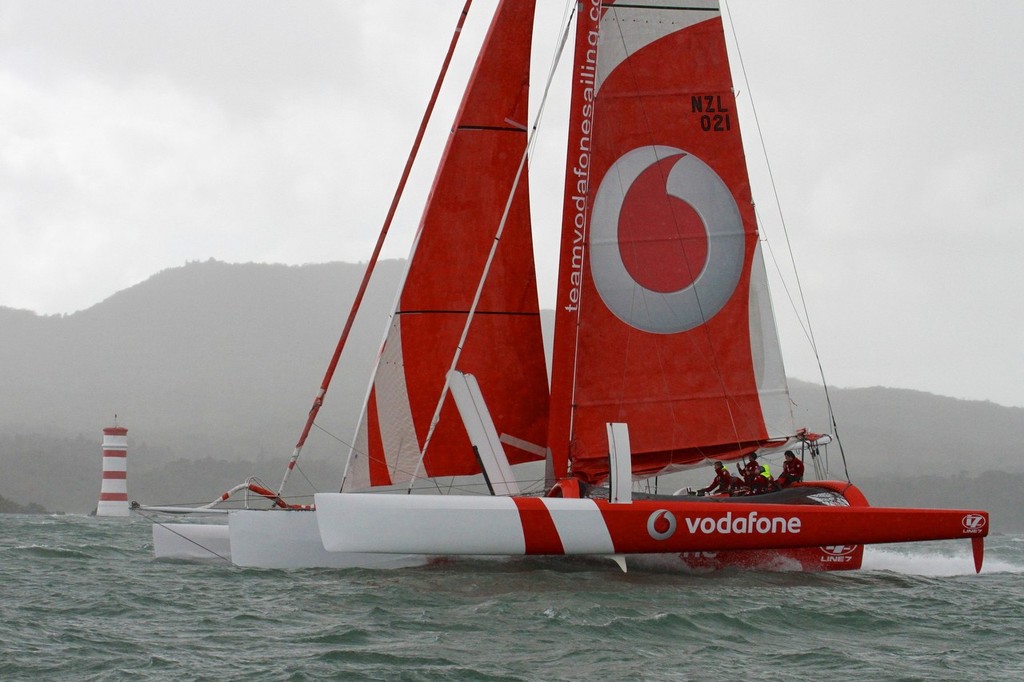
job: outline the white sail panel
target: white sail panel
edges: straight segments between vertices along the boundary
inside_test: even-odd
[[[379,362],[372,391],[359,423],[344,486],[345,490],[359,490],[368,488],[372,485],[395,484],[410,480],[419,460],[419,447],[411,411],[406,383],[401,340],[401,317],[394,316]],[[383,481],[380,475],[371,475],[371,469],[386,470],[387,478]]]
[[[762,251],[758,242],[751,268],[750,301],[750,343],[754,369],[763,418],[770,439],[785,438],[796,432],[779,339],[774,317]]]
[[[640,5],[608,6],[601,22],[602,38],[598,63],[595,91],[599,90],[607,76],[641,48],[677,31],[719,15],[717,0],[697,0],[693,2],[680,2],[676,0],[654,0]]]

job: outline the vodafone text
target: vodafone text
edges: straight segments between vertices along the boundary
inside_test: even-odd
[[[759,534],[780,533],[800,533],[801,527],[801,519],[797,517],[759,517],[758,511],[752,511],[745,515],[738,515],[734,517],[732,511],[717,519],[707,517],[685,518],[687,528],[691,534],[700,533],[740,534],[755,533]]]

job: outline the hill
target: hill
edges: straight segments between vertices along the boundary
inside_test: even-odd
[[[1018,473],[1024,472],[1024,410],[984,401],[967,401],[913,390],[873,387],[869,388],[830,388],[831,402],[838,421],[838,432],[848,456],[851,476],[877,476],[882,474],[901,477],[922,475],[961,476],[988,470],[999,470]],[[797,423],[816,431],[830,432],[822,387],[790,379],[789,383]],[[831,451],[837,454],[838,448],[831,446]]]
[[[169,269],[86,310],[69,315],[39,316],[24,310],[0,309],[0,495],[20,504],[37,503],[49,509],[83,513],[94,508],[99,486],[101,428],[111,425],[115,413],[129,431],[131,497],[153,502],[207,501],[248,475],[259,475],[273,485],[278,482],[348,312],[364,266],[340,263],[297,266],[223,263],[211,260]],[[881,481],[923,475],[969,478],[976,472],[1024,473],[1019,450],[1024,439],[1024,409],[889,388],[830,388],[851,477]],[[304,472],[322,490],[337,486],[343,441],[352,431],[368,385],[368,373],[391,308],[402,262],[386,261],[380,265],[381,279],[368,290],[367,301],[303,459]],[[831,432],[821,388],[791,380],[791,392],[798,423],[816,431]],[[843,475],[839,448],[831,446],[832,473]],[[543,316],[550,332],[551,314]]]
[[[37,316],[28,312],[0,308],[0,369],[0,429],[7,434],[41,434],[62,439],[85,435],[90,440],[118,414],[137,440],[172,450],[178,457],[238,459],[290,451],[341,330],[364,267],[339,263],[298,267],[206,261],[167,270],[84,311],[64,316]],[[370,287],[368,312],[357,320],[350,352],[339,366],[337,388],[329,398],[337,407],[333,414],[358,412],[368,374],[393,298],[393,284]],[[381,263],[383,281],[397,282],[401,266],[396,260]]]

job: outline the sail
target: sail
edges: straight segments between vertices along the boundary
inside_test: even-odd
[[[476,377],[499,434],[507,441],[506,453],[513,464],[542,458],[547,426],[547,386],[531,236],[528,186],[524,158],[527,142],[528,88],[534,5],[533,0],[503,0],[496,11],[466,91],[425,208],[406,278],[359,426],[346,477],[345,489],[389,485],[409,480],[415,473],[449,370],[499,227],[504,228],[456,368]],[[445,400],[418,475],[447,476],[479,473],[479,466],[451,395]]]
[[[636,4],[583,2],[578,20],[556,317],[549,438],[556,474],[564,473],[570,462],[572,474],[588,482],[607,477],[606,422],[625,422],[629,427],[634,476],[648,476],[711,459],[733,459],[794,432],[760,251],[718,2],[654,0]]]

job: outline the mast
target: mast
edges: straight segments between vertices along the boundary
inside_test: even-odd
[[[556,480],[567,477],[571,440],[577,341],[590,205],[590,175],[600,20],[602,11],[600,0],[587,0],[578,7],[572,77],[560,254],[556,292],[555,327],[552,358],[548,445],[551,453],[553,474]]]

